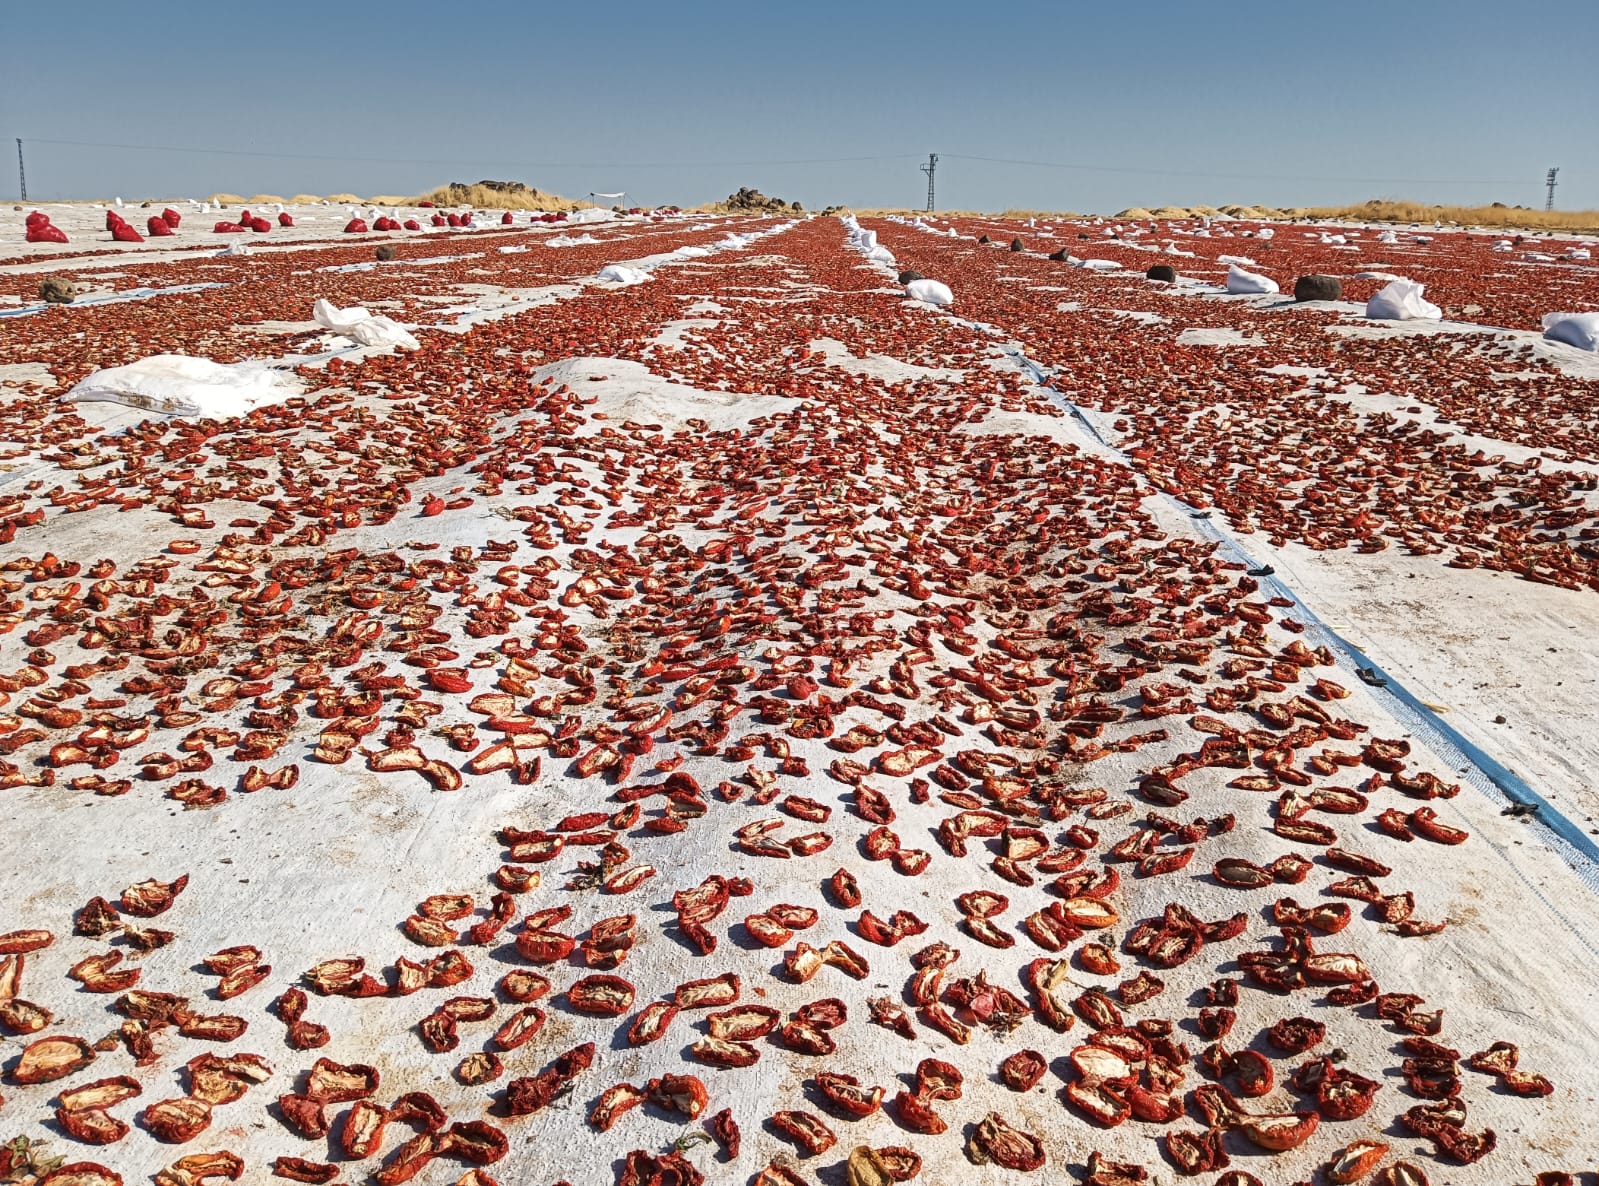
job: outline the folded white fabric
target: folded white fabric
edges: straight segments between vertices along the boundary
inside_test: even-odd
[[[83,379],[67,393],[69,402],[110,402],[168,415],[223,419],[239,416],[259,406],[279,402],[299,393],[303,387],[292,373],[273,369],[261,361],[223,365],[208,359],[172,354],[158,354],[127,365],[100,370]]]
[[[366,308],[358,306],[340,310],[325,299],[320,299],[314,304],[313,315],[316,322],[332,333],[348,338],[362,346],[396,347],[407,350],[419,349],[420,344],[417,339],[390,318],[374,315]]]

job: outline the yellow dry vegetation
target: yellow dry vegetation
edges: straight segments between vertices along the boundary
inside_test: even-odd
[[[932,217],[940,219],[953,218],[1024,219],[1032,218],[1037,219],[1071,220],[1088,217],[1074,211],[1011,208],[1000,212],[954,209],[940,209],[932,212]],[[843,211],[862,217],[886,217],[890,216],[911,217],[928,216],[926,209],[910,208],[864,208],[840,207]]]
[[[287,200],[281,196],[272,194],[256,194],[248,199],[250,203],[255,204],[278,203],[286,204]]]
[[[1273,216],[1283,218],[1307,218],[1398,223],[1426,223],[1441,222],[1510,229],[1555,230],[1572,232],[1599,231],[1599,211],[1545,211],[1497,204],[1476,207],[1431,205],[1399,200],[1374,200],[1363,204],[1333,207],[1302,207],[1276,211]]]
[[[468,206],[483,209],[536,209],[548,212],[567,212],[594,207],[594,203],[569,199],[532,188],[513,192],[503,192],[481,184],[443,186],[414,198],[407,198],[402,204],[413,205],[421,201],[430,201],[440,207]]]
[[[1130,221],[1194,219],[1222,215],[1253,221],[1275,221],[1295,219],[1431,224],[1437,222],[1499,229],[1599,233],[1599,211],[1543,211],[1498,204],[1478,207],[1434,206],[1399,200],[1376,200],[1362,204],[1343,206],[1276,208],[1256,205],[1132,207],[1109,217]],[[1094,217],[1067,211],[1008,209],[998,213],[968,210],[940,210],[934,212],[934,217],[978,217],[1004,219],[1045,218],[1064,220]],[[848,208],[850,212],[862,217],[917,216],[927,212],[910,208]],[[707,212],[723,212],[716,206],[696,207]]]
[[[333,203],[347,204],[352,203],[358,204],[363,202],[363,199],[356,195],[351,193],[338,193],[326,195],[324,200]]]
[[[223,205],[230,205],[243,203],[247,200],[240,195],[228,193],[213,193],[206,201]]]

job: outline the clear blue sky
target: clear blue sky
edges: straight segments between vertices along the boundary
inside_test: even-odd
[[[625,189],[641,203],[713,201],[746,184],[807,205],[921,205],[926,193],[919,162],[939,151],[938,204],[946,209],[1024,207],[1110,211],[1134,204],[1319,204],[1384,198],[1542,205],[1545,168],[1561,165],[1558,206],[1599,208],[1594,0],[1352,2],[1311,6],[1296,0],[1210,4],[947,3],[574,3],[558,5],[361,0],[313,5],[275,0],[200,5],[79,0],[71,5],[5,4],[0,59],[0,163],[23,136],[32,198],[313,192],[414,193],[452,179],[516,178],[568,196]],[[963,156],[1080,165],[1073,169],[992,163]],[[0,164],[0,194],[15,195],[16,176]],[[175,146],[284,156],[168,152]],[[140,148],[79,148],[53,139]]]

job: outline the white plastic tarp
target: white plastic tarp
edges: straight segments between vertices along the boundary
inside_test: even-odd
[[[1231,294],[1274,294],[1280,291],[1278,284],[1268,277],[1247,271],[1234,264],[1229,267],[1226,283],[1226,291]]]
[[[1588,351],[1599,351],[1599,312],[1577,313],[1557,312],[1545,315],[1542,320],[1545,339],[1560,342]]]
[[[1442,309],[1423,299],[1424,285],[1411,280],[1400,278],[1391,282],[1368,300],[1365,316],[1371,319],[1396,320],[1436,320],[1442,318]]]
[[[637,284],[647,281],[651,278],[647,272],[623,265],[613,264],[603,267],[598,274],[597,279],[604,281],[609,281],[625,285]]]
[[[259,406],[276,403],[300,393],[302,386],[292,373],[273,369],[261,361],[223,365],[208,359],[172,354],[158,354],[127,365],[100,370],[83,379],[68,392],[67,399],[74,402],[110,402],[168,415],[222,419],[242,415]]]
[[[904,287],[908,298],[941,307],[952,305],[954,298],[953,293],[947,285],[934,280],[922,279],[912,281]]]
[[[330,332],[347,338],[363,346],[395,347],[407,350],[416,350],[420,344],[414,336],[388,317],[375,315],[365,308],[357,306],[341,310],[323,298],[314,304],[313,316],[317,323]]]

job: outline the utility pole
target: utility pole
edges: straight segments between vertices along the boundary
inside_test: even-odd
[[[20,199],[23,203],[27,203],[27,193],[24,160],[23,155],[23,142],[21,138],[16,138],[19,169]]]
[[[926,211],[930,213],[934,211],[935,205],[935,176],[938,159],[937,154],[929,154],[928,164],[919,167],[927,175],[928,181]]]
[[[1554,211],[1554,196],[1557,185],[1557,175],[1560,167],[1553,167],[1548,170],[1546,176],[1547,195],[1546,206],[1546,211]]]

